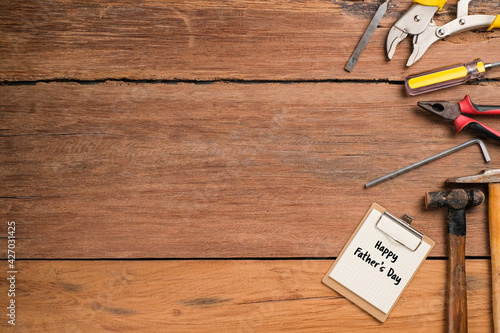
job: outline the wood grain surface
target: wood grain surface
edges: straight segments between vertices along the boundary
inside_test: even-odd
[[[475,104],[499,105],[500,69],[489,71],[485,80],[416,97],[407,96],[402,83],[407,74],[482,57],[485,62],[500,61],[500,31],[473,30],[438,41],[415,66],[404,67],[411,50],[411,37],[401,43],[392,61],[386,60],[385,39],[391,26],[413,3],[393,0],[352,74],[343,69],[381,0],[243,1],[148,1],[0,0],[0,301],[1,331],[37,332],[184,331],[274,332],[285,331],[324,332],[382,331],[443,332],[446,328],[446,209],[424,209],[424,192],[456,188],[443,182],[446,178],[475,174],[482,169],[500,168],[500,144],[491,139],[484,139],[492,160],[486,165],[476,145],[366,190],[364,183],[477,137],[472,131],[456,134],[454,126],[418,108],[417,102],[423,100],[461,101],[467,93]],[[321,283],[321,279],[373,201],[397,216],[411,214],[414,226],[437,244],[385,324],[381,324]],[[467,211],[466,261],[470,332],[492,331],[490,254],[488,238],[488,202]],[[15,221],[17,326],[8,325],[5,314],[9,300],[7,221]],[[499,1],[473,0],[468,7],[471,14],[500,14]],[[458,0],[450,0],[435,18],[440,25],[455,18]],[[489,116],[481,121],[500,130],[500,119]]]
[[[435,44],[417,64],[405,69],[406,61],[412,50],[410,38],[401,43],[393,60],[387,61],[385,53],[385,40],[390,27],[411,5],[412,1],[391,1],[387,12],[352,73],[344,72],[344,67],[381,1],[336,0],[288,1],[140,1],[88,1],[84,3],[58,0],[44,1],[37,0],[25,1],[4,0],[0,4],[0,80],[14,81],[67,79],[86,80],[125,79],[138,80],[322,80],[339,79],[372,80],[402,80],[407,74],[458,62],[470,61],[478,57],[490,62],[498,61],[498,45],[499,31],[486,32],[482,30],[455,35]],[[474,0],[470,6],[470,14],[492,14],[500,12],[500,3],[496,1]],[[450,0],[436,17],[437,23],[443,24],[456,17],[456,0]],[[488,76],[498,78],[500,73],[491,71]]]
[[[135,332],[139,331],[188,332],[222,331],[227,332],[281,332],[285,331],[338,332],[401,332],[402,327],[407,332],[444,332],[446,327],[445,308],[445,292],[446,260],[427,261],[418,272],[386,322],[382,324],[320,282],[332,262],[328,260],[278,260],[170,261],[157,260],[149,261],[19,261],[19,295],[17,299],[19,316],[18,322],[11,332],[95,332],[106,331]],[[491,289],[489,260],[467,260],[469,332],[491,332]],[[6,286],[6,280],[1,278],[0,287]],[[7,327],[3,320],[0,327]],[[0,300],[7,298],[1,293]]]
[[[493,161],[486,165],[478,147],[471,147],[370,189],[364,189],[365,182],[474,138],[474,133],[456,134],[450,125],[416,107],[416,100],[403,98],[400,85],[339,83],[317,84],[141,84],[107,84],[87,85],[52,83],[33,86],[14,86],[0,87],[3,96],[0,156],[5,181],[1,193],[5,219],[16,221],[23,246],[19,258],[58,258],[327,257],[336,256],[373,201],[397,215],[408,213],[415,218],[414,225],[438,243],[430,256],[445,256],[446,209],[424,209],[424,192],[444,189],[447,177],[473,174],[485,167],[499,167],[499,145],[491,140],[486,141]],[[468,210],[468,256],[485,256],[489,255],[487,204]],[[467,91],[478,101],[493,104],[498,86],[491,84],[457,89],[439,96],[450,99]],[[351,93],[358,89],[365,91],[363,97]],[[492,118],[490,124],[500,126],[500,121]]]

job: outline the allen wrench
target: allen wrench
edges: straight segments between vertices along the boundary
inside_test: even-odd
[[[456,152],[474,144],[477,143],[480,147],[486,163],[490,162],[490,157],[486,148],[486,147],[482,141],[478,139],[474,139],[454,147],[430,157],[415,163],[403,168],[381,177],[369,182],[365,184],[365,187],[368,188],[393,178],[404,173],[412,170],[426,164],[438,159]]]

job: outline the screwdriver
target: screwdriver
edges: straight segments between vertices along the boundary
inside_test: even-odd
[[[413,96],[462,84],[474,79],[484,78],[486,70],[500,66],[500,62],[485,64],[481,59],[477,59],[472,62],[452,65],[415,74],[408,76],[405,80],[405,87],[408,93]]]

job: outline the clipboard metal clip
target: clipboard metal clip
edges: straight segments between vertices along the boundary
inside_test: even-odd
[[[399,219],[394,216],[386,211],[380,216],[380,217],[375,226],[392,240],[404,246],[413,252],[416,251],[422,242],[424,237],[425,236],[410,226],[411,221],[414,220],[408,215],[406,213],[403,219]],[[392,223],[387,223],[387,221],[394,222]]]

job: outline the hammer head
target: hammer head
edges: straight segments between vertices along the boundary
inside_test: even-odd
[[[425,202],[426,208],[432,208],[447,207],[451,209],[458,210],[462,210],[470,206],[477,206],[481,204],[484,200],[485,196],[480,190],[474,189],[467,191],[460,189],[455,189],[448,192],[430,192],[426,193],[425,198]]]
[[[448,183],[500,183],[500,169],[492,169],[490,170],[482,170],[479,174],[475,175],[456,178],[450,178],[445,181]]]

